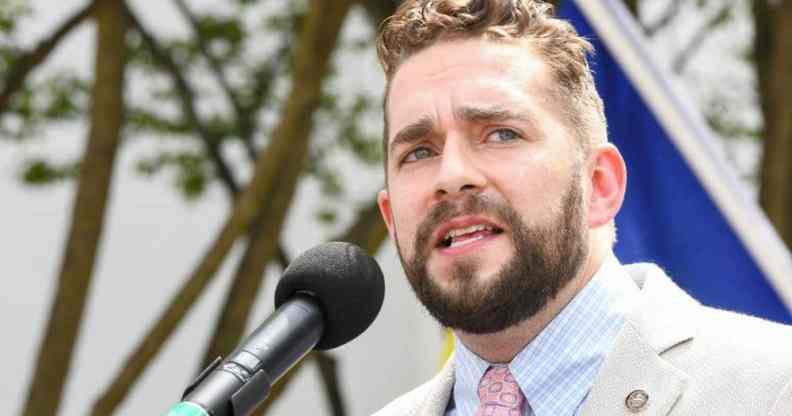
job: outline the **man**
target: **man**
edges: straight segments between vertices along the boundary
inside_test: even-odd
[[[702,306],[674,285],[656,265],[622,266],[610,250],[615,240],[614,218],[622,205],[626,187],[626,168],[618,149],[608,142],[604,112],[585,58],[591,47],[568,23],[552,17],[550,6],[535,0],[407,0],[383,26],[377,49],[386,74],[385,115],[386,189],[378,195],[379,206],[413,289],[430,313],[457,335],[455,354],[438,376],[385,407],[378,415],[553,415],[792,415],[792,332],[787,327]]]

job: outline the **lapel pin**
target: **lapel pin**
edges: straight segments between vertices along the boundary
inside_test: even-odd
[[[637,413],[643,410],[646,406],[649,400],[649,396],[647,392],[641,389],[638,389],[633,391],[626,397],[625,402],[626,407],[633,413]]]

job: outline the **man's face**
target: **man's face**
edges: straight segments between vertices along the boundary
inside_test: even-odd
[[[410,57],[400,67],[392,80],[386,111],[389,122],[388,153],[388,188],[379,195],[380,208],[396,244],[409,281],[428,310],[445,325],[473,333],[496,332],[534,315],[576,274],[587,254],[587,231],[584,202],[586,193],[581,178],[582,155],[570,129],[564,125],[563,108],[549,91],[555,81],[541,58],[521,45],[472,39],[441,42]]]

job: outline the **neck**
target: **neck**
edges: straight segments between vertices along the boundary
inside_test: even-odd
[[[471,334],[458,330],[454,331],[456,335],[466,347],[483,359],[491,363],[508,363],[546,327],[586,285],[591,279],[599,268],[610,251],[609,247],[606,251],[591,252],[578,273],[554,298],[549,300],[546,306],[535,315],[517,324],[498,332],[489,334]]]

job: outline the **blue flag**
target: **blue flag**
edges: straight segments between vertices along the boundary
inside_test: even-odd
[[[597,87],[605,103],[610,139],[620,150],[626,161],[628,176],[626,200],[617,220],[618,240],[614,251],[623,263],[654,262],[661,266],[685,290],[704,304],[759,316],[779,322],[792,323],[792,316],[789,309],[792,278],[789,253],[756,205],[739,194],[734,178],[713,152],[694,152],[689,149],[707,149],[708,132],[699,115],[681,105],[659,67],[646,52],[642,38],[619,2],[607,0],[564,1],[559,14],[573,23],[579,33],[591,40],[597,51],[591,62]]]

